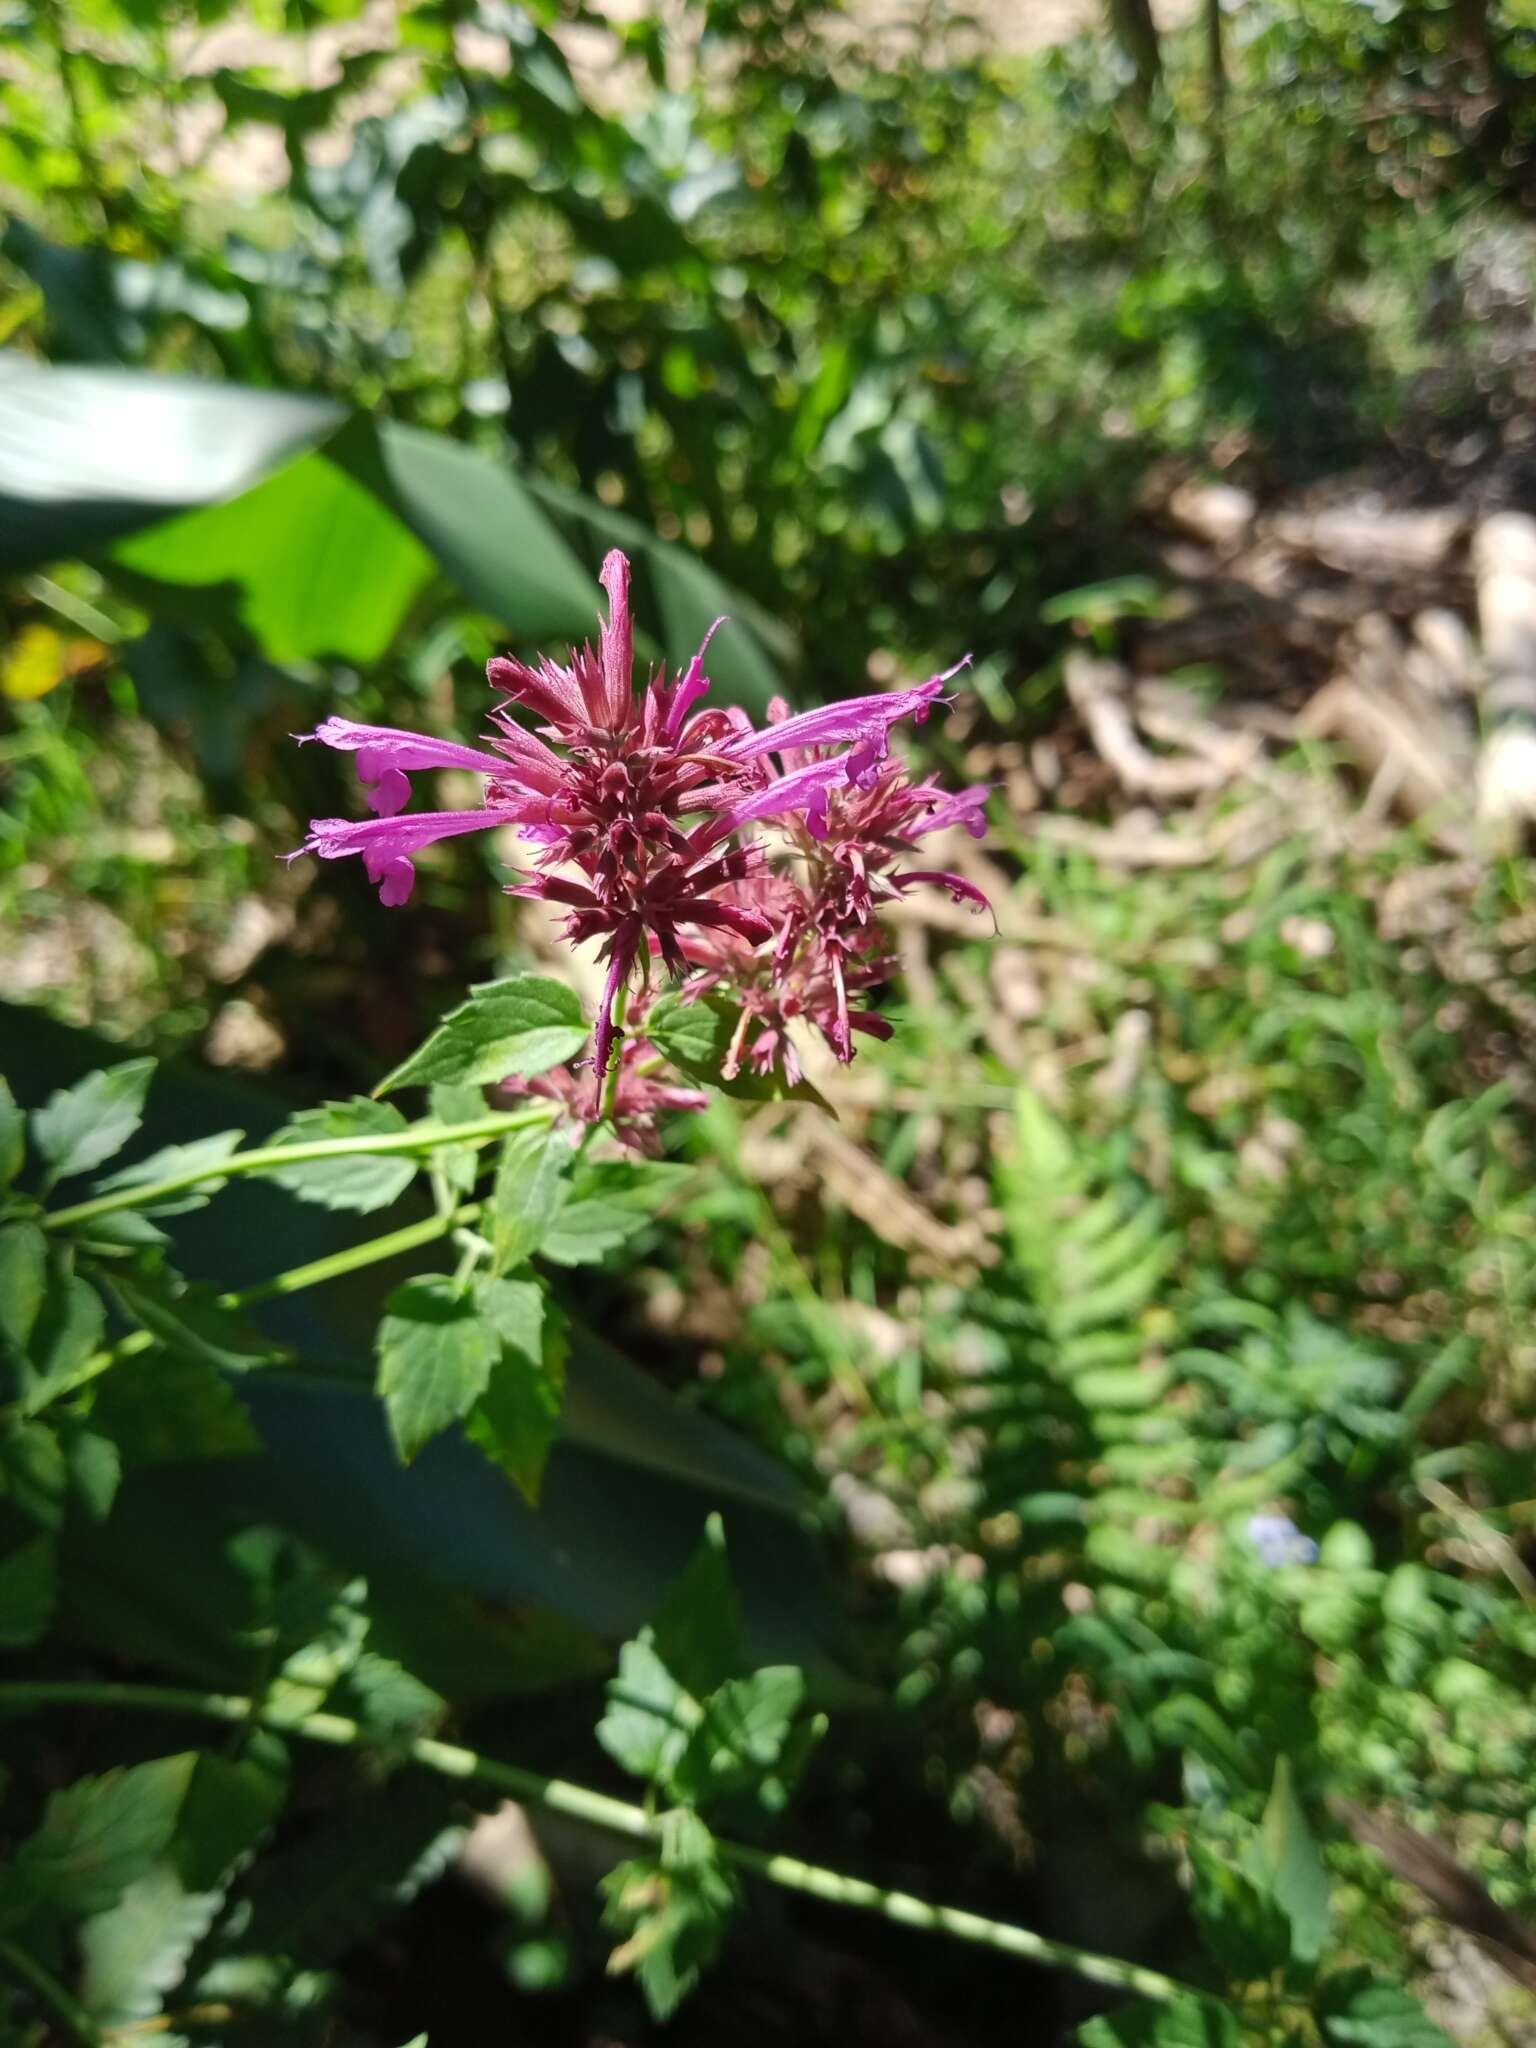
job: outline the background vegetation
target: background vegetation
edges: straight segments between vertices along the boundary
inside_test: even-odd
[[[1390,503],[1528,504],[1535,23],[1528,0],[1207,4],[1161,34],[1131,0],[1021,51],[989,20],[715,0],[617,22],[549,5],[17,5],[0,15],[0,920],[0,1069],[0,1157],[0,1641],[6,1648],[0,2013],[16,2040],[550,2041],[1053,2042],[1409,2048],[1524,2041],[1536,2024],[1536,1813],[1531,905],[1524,857],[1449,858],[1435,833],[1384,826],[1336,759],[1289,728],[1199,805],[1162,804],[1179,857],[1127,864],[1061,822],[1145,831],[1145,801],[1105,773],[1062,686],[1068,649],[1128,654],[1175,610],[1160,511],[1181,481],[1216,478],[1266,504],[1361,468]],[[606,547],[630,551],[648,655],[682,660],[722,609],[717,691],[746,706],[847,695],[976,650],[975,702],[922,735],[934,764],[997,784],[984,872],[1000,926],[904,921],[898,1035],[825,1084],[838,1112],[724,1100],[667,1130],[660,1162],[586,1157],[526,1202],[533,1138],[462,1063],[405,1117],[365,1098],[474,983],[563,971],[477,840],[435,848],[408,910],[382,912],[350,863],[280,865],[309,818],[355,808],[345,764],[286,739],[329,713],[472,737],[484,716],[484,659],[586,636]],[[1148,1967],[1164,1988],[906,1928],[843,1888],[761,1869],[771,1850]],[[1180,681],[1211,717],[1253,679],[1232,641]],[[1323,676],[1287,643],[1264,691],[1279,719]],[[411,1411],[429,1360],[487,1391]],[[284,1157],[216,1179],[231,1128]],[[562,1814],[541,1773],[597,1791]],[[542,981],[538,1029],[577,1028]],[[475,1823],[510,1791],[535,1821]],[[370,1132],[381,1150],[288,1158]]]

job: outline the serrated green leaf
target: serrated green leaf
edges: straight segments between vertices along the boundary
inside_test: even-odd
[[[766,1076],[745,1071],[728,1080],[721,1074],[740,1023],[740,1009],[717,997],[686,1000],[677,992],[668,990],[652,1005],[641,1028],[645,1038],[688,1079],[716,1089],[734,1099],[759,1102],[785,1100],[809,1102],[829,1110],[824,1096],[806,1079],[789,1084],[778,1070]]]
[[[685,1692],[657,1654],[649,1628],[621,1648],[618,1673],[608,1684],[606,1710],[596,1729],[597,1740],[621,1767],[637,1777],[653,1781],[666,1778],[700,1719],[700,1706]]]
[[[702,1700],[727,1679],[743,1672],[746,1662],[744,1619],[739,1596],[728,1566],[723,1523],[718,1513],[709,1515],[702,1540],[681,1575],[668,1590],[656,1614],[652,1629],[653,1646],[668,1670],[689,1693]]]
[[[114,1275],[107,1284],[127,1315],[154,1334],[170,1351],[225,1370],[240,1372],[273,1362],[279,1355],[238,1313],[221,1306],[213,1293],[189,1286],[176,1275],[164,1272],[147,1279],[130,1279]]]
[[[206,1751],[199,1753],[179,1818],[173,1850],[176,1868],[185,1890],[195,1893],[219,1890],[275,1823],[286,1801],[288,1776],[286,1755],[279,1740],[267,1730],[256,1730],[248,1740],[243,1755],[233,1758]]]
[[[496,1357],[496,1338],[469,1295],[460,1295],[449,1278],[435,1276],[409,1281],[389,1297],[377,1341],[377,1388],[385,1407],[390,1431],[402,1461],[409,1463],[429,1441],[466,1415],[486,1389]]]
[[[417,1156],[382,1153],[352,1153],[312,1162],[269,1169],[265,1176],[301,1199],[333,1209],[369,1213],[389,1205],[402,1194],[422,1164]],[[394,1107],[359,1096],[343,1103],[329,1103],[301,1113],[271,1139],[272,1146],[314,1143],[330,1139],[398,1136],[410,1130],[406,1121]]]
[[[234,1128],[186,1143],[168,1145],[145,1159],[105,1177],[96,1184],[94,1192],[103,1193],[147,1186],[194,1172],[203,1173],[227,1160],[239,1147],[246,1133]],[[212,1178],[197,1187],[148,1205],[142,1213],[156,1216],[180,1214],[203,1206],[210,1196],[228,1184],[225,1178]]]
[[[50,1797],[40,1827],[17,1851],[17,1863],[39,1900],[71,1918],[82,1918],[111,1910],[127,1889],[161,1857],[171,1843],[197,1758],[190,1752],[82,1779]]]
[[[47,1528],[57,1528],[62,1520],[68,1481],[67,1466],[59,1437],[51,1427],[39,1422],[25,1422],[0,1434],[0,1489],[9,1494],[23,1513]]]
[[[0,1075],[0,1193],[9,1188],[21,1172],[25,1155],[25,1116],[17,1104],[6,1079]]]
[[[428,1093],[430,1114],[437,1123],[449,1127],[471,1122],[485,1112],[485,1098],[481,1088],[462,1084],[443,1083],[430,1086]],[[480,1170],[480,1147],[469,1143],[435,1147],[429,1159],[430,1168],[456,1195],[468,1195],[473,1189]]]
[[[122,2026],[151,2018],[160,2012],[166,1994],[181,1982],[194,1947],[210,1927],[223,1898],[221,1891],[189,1892],[184,1888],[173,1864],[162,1860],[129,1885],[114,1907],[87,1920],[78,1933],[82,1967],[78,1996],[86,2012],[105,2026]]]
[[[1292,1933],[1287,1917],[1275,1899],[1199,1841],[1189,1844],[1192,1879],[1191,1902],[1206,1950],[1227,1978],[1240,1982],[1263,1979],[1286,1964],[1292,1953]]]
[[[1425,2013],[1418,2000],[1405,1987],[1377,1976],[1364,1966],[1341,1971],[1325,1979],[1317,1993],[1315,2011],[1328,2048],[1453,2048],[1452,2038]]]
[[[644,1213],[600,1199],[579,1199],[567,1202],[552,1216],[537,1246],[539,1255],[552,1263],[570,1268],[595,1264],[644,1229],[648,1220]]]
[[[380,1097],[402,1086],[432,1084],[487,1084],[541,1073],[580,1052],[589,1031],[578,996],[568,986],[548,978],[524,974],[475,987],[467,1001],[451,1012],[420,1048],[381,1082],[374,1093]]]
[[[122,1360],[100,1380],[92,1412],[92,1424],[112,1439],[128,1466],[255,1453],[262,1447],[244,1405],[214,1366],[182,1352],[164,1351]]]
[[[54,1537],[46,1534],[32,1538],[0,1559],[0,1648],[17,1649],[37,1641],[47,1628],[54,1610],[57,1582],[57,1561]]]
[[[1295,1790],[1288,1758],[1280,1757],[1276,1763],[1272,1787],[1263,1815],[1258,1843],[1262,1871],[1270,1892],[1290,1922],[1293,1955],[1301,1963],[1315,1963],[1327,1941],[1330,1924],[1328,1875]]]
[[[91,1073],[70,1089],[56,1091],[30,1119],[33,1140],[49,1167],[48,1185],[95,1168],[120,1150],[141,1124],[144,1099],[157,1062],[152,1059],[137,1059]]]
[[[607,1966],[610,1973],[635,1972],[654,2018],[666,2020],[697,1981],[700,1970],[714,1958],[740,1900],[739,1886],[715,1853],[693,1853],[684,1858],[647,1857],[623,1863],[601,1881],[606,1900],[604,1923],[628,1936],[611,1954]]]
[[[477,1306],[501,1347],[487,1385],[469,1417],[467,1433],[511,1478],[531,1505],[536,1505],[548,1456],[558,1434],[569,1345],[563,1319],[553,1310],[547,1318],[544,1294],[535,1282],[486,1279],[476,1285]]]
[[[0,1227],[0,1338],[19,1354],[26,1350],[47,1290],[47,1240],[40,1226],[21,1220]]]
[[[571,1152],[566,1136],[551,1126],[513,1132],[503,1142],[490,1203],[482,1225],[493,1246],[493,1273],[500,1275],[519,1265],[540,1249],[563,1201]]]
[[[780,1761],[805,1696],[804,1678],[796,1666],[775,1666],[725,1681],[704,1704],[702,1720],[669,1775],[679,1796],[700,1804],[714,1794],[748,1789],[769,1776]]]
[[[55,1389],[68,1385],[79,1370],[101,1345],[105,1327],[105,1309],[96,1289],[78,1275],[55,1272],[31,1337],[26,1405],[34,1413],[50,1400]]]
[[[422,1734],[440,1720],[448,1710],[445,1700],[395,1661],[366,1650],[356,1660],[343,1681],[343,1697],[354,1718],[375,1739]]]

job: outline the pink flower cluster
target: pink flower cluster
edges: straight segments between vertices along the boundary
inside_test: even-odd
[[[959,875],[904,865],[919,839],[958,822],[980,837],[985,787],[949,796],[930,783],[913,784],[889,752],[890,730],[906,716],[922,722],[957,668],[914,688],[855,698],[793,716],[778,702],[760,730],[740,710],[696,708],[709,687],[704,662],[715,627],[675,682],[659,674],[635,692],[628,559],[612,551],[600,571],[610,610],[596,646],[573,650],[568,664],[499,657],[487,669],[500,697],[484,749],[331,716],[307,737],[355,755],[373,819],[315,819],[300,851],[331,858],[359,855],[386,905],[404,904],[414,887],[414,856],[428,843],[455,834],[510,825],[529,850],[530,871],[509,885],[510,893],[562,905],[571,942],[600,938],[608,971],[592,1046],[599,1091],[613,1052],[619,992],[657,960],[692,993],[724,993],[742,1007],[725,1079],[746,1060],[759,1072],[800,1073],[787,1026],[802,1016],[823,1032],[840,1061],[853,1058],[852,1032],[890,1035],[882,1018],[854,1003],[888,977],[890,965],[876,924],[877,909],[920,883],[935,883],[986,908],[985,897]],[[415,770],[464,768],[484,777],[483,804],[470,810],[407,812]],[[771,820],[781,837],[775,865],[757,829]]]

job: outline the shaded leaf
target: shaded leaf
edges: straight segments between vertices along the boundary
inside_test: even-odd
[[[563,1403],[568,1340],[562,1319],[553,1313],[546,1322],[544,1296],[535,1283],[488,1279],[477,1285],[476,1298],[482,1314],[501,1346],[487,1385],[468,1421],[468,1435],[508,1474],[531,1505],[536,1505],[548,1456],[558,1434]]]
[[[577,994],[563,983],[535,975],[518,975],[473,988],[468,1000],[449,1013],[423,1045],[380,1083],[374,1094],[381,1096],[402,1086],[421,1084],[490,1084],[515,1076],[532,1077],[576,1055],[589,1032]]]
[[[652,1631],[657,1654],[686,1690],[702,1699],[728,1678],[742,1671],[746,1661],[743,1619],[739,1597],[728,1565],[723,1522],[718,1514],[709,1515],[703,1537],[683,1573],[669,1589],[656,1614]]]
[[[1259,1846],[1269,1890],[1291,1923],[1293,1956],[1304,1964],[1316,1961],[1327,1940],[1330,1925],[1329,1884],[1326,1870],[1295,1790],[1289,1760],[1281,1756],[1276,1763],[1272,1788],[1262,1819]]]
[[[450,1278],[434,1276],[408,1282],[390,1295],[377,1338],[378,1367],[377,1384],[398,1453],[407,1464],[434,1437],[467,1414],[487,1387],[495,1357],[495,1341],[471,1296],[458,1294]]]
[[[18,1106],[5,1078],[0,1075],[0,1193],[9,1187],[21,1172],[25,1154],[25,1115]]]
[[[382,1153],[352,1153],[306,1163],[270,1168],[264,1175],[301,1199],[330,1208],[368,1213],[389,1205],[401,1195],[419,1170],[420,1160],[417,1156]],[[332,1139],[402,1136],[411,1128],[396,1109],[362,1096],[343,1103],[329,1103],[301,1113],[271,1139],[273,1146],[307,1144]]]
[[[57,1562],[54,1538],[45,1534],[33,1538],[0,1559],[0,1648],[17,1649],[37,1641],[47,1628],[54,1610],[57,1581]]]
[[[493,1247],[493,1269],[499,1275],[521,1264],[541,1248],[562,1203],[571,1156],[568,1138],[553,1126],[513,1132],[503,1141],[492,1196],[483,1223]]]
[[[17,1352],[25,1352],[47,1288],[47,1241],[42,1229],[33,1223],[22,1221],[0,1226],[0,1337]]]
[[[78,1994],[86,2011],[106,2026],[119,2026],[150,2018],[159,2012],[166,1995],[182,1981],[191,1952],[210,1927],[223,1897],[219,1891],[189,1892],[183,1886],[173,1863],[161,1860],[130,1884],[114,1906],[88,1920],[78,1934],[82,1965]]]
[[[682,1753],[700,1717],[700,1709],[658,1657],[650,1629],[646,1629],[621,1648],[618,1672],[607,1687],[607,1708],[596,1730],[597,1739],[610,1756],[632,1775],[650,1781],[665,1779]]]
[[[228,1757],[206,1751],[199,1753],[179,1820],[173,1850],[178,1876],[189,1893],[216,1891],[268,1832],[282,1811],[287,1794],[287,1760],[279,1740],[268,1731],[255,1730],[240,1757]]]
[[[1083,2048],[1247,2048],[1237,2016],[1224,2007],[1193,1996],[1164,2004],[1139,2003],[1093,2019],[1080,2028],[1075,2038]]]
[[[153,1865],[170,1845],[197,1759],[195,1753],[186,1753],[81,1779],[50,1797],[39,1829],[19,1849],[16,1862],[39,1899],[72,1918],[109,1911],[131,1885]]]
[[[103,1193],[146,1186],[195,1172],[202,1173],[224,1161],[237,1150],[245,1135],[242,1130],[226,1130],[187,1143],[167,1145],[148,1157],[97,1182],[95,1192]],[[143,1212],[152,1215],[173,1215],[203,1206],[209,1197],[228,1184],[224,1178],[210,1178],[197,1187],[146,1206]]]
[[[156,1064],[153,1059],[139,1059],[90,1073],[72,1088],[57,1090],[31,1118],[32,1139],[49,1166],[49,1184],[90,1170],[115,1154],[140,1126],[145,1095]]]
[[[1315,2011],[1328,2048],[1453,2048],[1451,2037],[1425,2013],[1417,1998],[1407,1988],[1376,1975],[1364,1966],[1341,1971],[1324,1980],[1316,1996]]]
[[[92,1423],[115,1442],[126,1466],[250,1454],[261,1447],[245,1407],[215,1367],[187,1352],[163,1351],[122,1360],[101,1378],[92,1412]]]

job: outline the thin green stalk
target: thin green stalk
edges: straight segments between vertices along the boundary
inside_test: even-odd
[[[553,1111],[543,1106],[515,1112],[496,1113],[458,1125],[416,1125],[399,1132],[265,1147],[234,1155],[219,1162],[155,1182],[124,1188],[42,1216],[44,1229],[58,1229],[82,1224],[122,1209],[144,1207],[173,1196],[206,1181],[355,1155],[401,1155],[429,1151],[449,1144],[485,1140],[550,1120]]]
[[[423,1246],[474,1220],[480,1215],[483,1204],[471,1201],[455,1209],[295,1267],[245,1289],[224,1293],[216,1298],[218,1308],[234,1313],[270,1299],[287,1296]],[[87,1384],[122,1361],[154,1348],[162,1340],[150,1329],[138,1329],[87,1358],[67,1380],[47,1383],[43,1405],[49,1405]],[[38,1411],[23,1402],[19,1411],[24,1416]]]
[[[607,1073],[603,1078],[600,1102],[600,1120],[606,1122],[614,1121],[622,1059],[624,1031],[629,1006],[630,992],[628,980],[620,983],[613,1009],[613,1033]]]
[[[790,1856],[769,1854],[719,1836],[715,1846],[727,1861],[780,1887],[978,1945],[1163,2003],[1200,1994],[1163,1973],[1043,1937],[1026,1929],[966,1911],[939,1906]],[[88,1705],[194,1715],[227,1723],[257,1722],[276,1731],[337,1747],[366,1747],[367,1736],[355,1721],[331,1714],[288,1712],[239,1697],[109,1682],[23,1681],[0,1684],[0,1711],[59,1705]],[[464,1747],[419,1737],[405,1746],[409,1760],[442,1776],[485,1784],[519,1799],[637,1840],[654,1841],[661,1837],[663,1818],[629,1802],[521,1767],[486,1758]]]
[[[31,1990],[41,2003],[49,2008],[66,2032],[84,2048],[101,2048],[104,2036],[93,2020],[62,1985],[18,1944],[0,1939],[0,1967]]]

